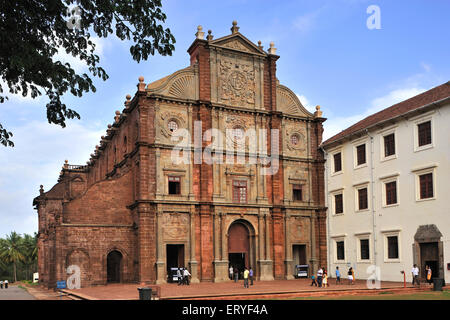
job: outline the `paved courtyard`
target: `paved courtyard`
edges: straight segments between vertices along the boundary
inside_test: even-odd
[[[19,288],[18,286],[12,285],[14,286],[9,286],[8,289],[0,289],[0,300],[35,300],[35,297],[27,292],[25,289]]]
[[[243,287],[243,282],[241,279],[237,284],[233,281],[218,283],[209,283],[205,282],[194,284],[187,286],[180,286],[171,283],[160,285],[160,293],[161,299],[206,299],[210,298],[223,299],[227,299],[246,298],[251,299],[295,296],[299,294],[305,295],[332,294],[339,294],[351,292],[358,293],[369,293],[374,291],[367,288],[367,282],[363,280],[356,281],[355,285],[348,285],[346,281],[339,285],[336,285],[333,280],[328,288],[319,288],[310,286],[312,280],[306,279],[296,279],[294,280],[255,281],[253,286],[247,289]],[[136,284],[108,284],[110,285],[86,288],[82,288],[77,290],[66,290],[66,292],[71,293],[83,298],[105,300],[131,300],[139,298],[138,289],[142,285]],[[402,289],[407,291],[412,289],[411,283],[407,283],[407,289],[403,289],[403,282],[381,282],[381,289]]]

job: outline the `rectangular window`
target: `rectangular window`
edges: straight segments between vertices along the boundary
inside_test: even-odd
[[[335,202],[335,214],[339,214],[343,213],[343,195],[341,194],[336,194],[335,196],[334,194]]]
[[[432,198],[434,194],[433,191],[433,175],[432,173],[428,173],[419,176],[420,190],[420,199],[423,199]]]
[[[363,189],[358,189],[358,194],[359,210],[363,210],[368,208],[368,195],[367,188],[361,188]]]
[[[389,236],[387,237],[387,241],[388,249],[387,247],[388,253],[388,259],[397,259],[399,258],[398,241],[398,237],[396,236]]]
[[[233,183],[233,202],[238,203],[246,203],[247,201],[247,183],[246,181],[238,180],[234,180]]]
[[[345,260],[345,254],[344,241],[337,241],[336,244],[336,251],[337,257],[336,255],[337,260]]]
[[[168,188],[169,194],[173,195],[177,195],[181,194],[181,182],[180,184],[181,179],[180,177],[174,176],[169,176],[168,179]]]
[[[334,154],[334,172],[338,172],[342,170],[341,155],[340,151],[339,153]]]
[[[302,186],[297,184],[295,184],[292,186],[293,190],[293,200],[296,201],[302,201]]]
[[[385,184],[386,198],[386,205],[390,205],[398,203],[397,202],[397,190],[396,181],[393,181]]]
[[[356,147],[357,157],[357,164],[358,166],[366,163],[366,146],[367,145],[363,144]]]
[[[384,136],[384,141],[385,157],[387,157],[395,154],[395,136],[393,132],[392,134],[391,134]]]
[[[369,239],[361,239],[360,242],[360,254],[361,260],[369,260],[370,258]]]
[[[418,145],[421,146],[427,145],[432,143],[431,128],[431,121],[427,121],[418,125]]]

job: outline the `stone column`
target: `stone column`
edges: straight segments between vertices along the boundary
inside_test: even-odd
[[[265,220],[265,227],[263,232],[262,227],[263,223],[260,224],[260,231],[259,240],[261,245],[259,246],[262,254],[262,247],[264,247],[265,256],[261,255],[259,261],[258,261],[260,273],[259,276],[259,280],[264,281],[270,280],[274,280],[273,269],[273,261],[271,260],[270,239],[270,227],[269,220],[270,214],[268,209],[264,209],[264,211],[261,215],[261,221],[264,214]]]
[[[286,260],[285,258],[286,274],[286,279],[289,280],[294,278],[293,275],[293,266],[292,251],[292,247],[290,239],[290,228],[291,216],[290,214],[286,212],[285,217],[285,254]]]
[[[222,282],[228,280],[228,261],[223,261],[223,259],[220,259],[223,248],[221,251],[221,246],[222,238],[221,234],[222,224],[221,220],[222,220],[222,212],[214,212],[214,253],[215,257],[214,258],[214,282]]]
[[[155,151],[155,159],[156,157],[155,166],[155,173],[156,194],[156,198],[160,197],[161,195],[166,193],[166,191],[160,189],[164,188],[165,185],[164,181],[162,184],[161,181],[163,179],[160,179],[161,173],[160,159],[161,153],[159,148],[158,147]]]
[[[166,283],[165,257],[165,253],[163,240],[163,215],[162,208],[158,208],[157,215],[157,252],[156,273],[157,271],[156,280],[156,284],[161,284]]]
[[[155,215],[152,211],[150,205],[143,203],[139,203],[137,210],[139,219],[138,240],[139,247],[138,251],[139,257],[139,282],[147,284],[153,283],[156,279],[155,274],[156,255],[155,222]]]
[[[220,213],[221,217],[221,257],[222,261],[226,261],[228,265],[228,243],[227,239],[226,220],[226,213],[222,212]]]
[[[317,242],[316,235],[316,217],[314,212],[312,212],[311,215],[311,257],[310,264],[312,268],[311,273],[314,274],[318,269],[318,264],[316,254],[316,246]]]
[[[266,211],[265,216],[265,246],[266,260],[271,260],[271,256],[270,239],[270,220],[269,222],[270,217],[270,213]]]
[[[189,230],[190,234],[190,259],[189,263],[191,271],[191,282],[193,283],[197,283],[199,282],[198,273],[198,263],[196,260],[196,256],[195,252],[196,246],[195,247],[196,242],[195,229],[195,206],[191,206],[190,215],[190,226]]]

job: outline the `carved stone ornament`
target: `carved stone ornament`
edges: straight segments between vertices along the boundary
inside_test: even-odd
[[[159,125],[161,134],[167,138],[171,137],[175,131],[173,131],[174,126],[173,126],[172,122],[176,123],[176,125],[177,129],[181,128],[185,128],[186,125],[183,114],[177,112],[173,112],[167,111],[168,112],[163,112],[160,114],[160,118]]]
[[[219,61],[219,96],[220,102],[237,106],[255,106],[255,72],[252,66],[237,63],[224,59]]]
[[[180,213],[165,213],[163,220],[164,238],[168,240],[174,240],[183,239],[187,236],[188,226],[188,215]]]
[[[300,151],[304,151],[305,149],[305,144],[306,140],[304,134],[303,135],[300,131],[294,130],[296,131],[286,130],[286,137],[285,137],[287,149],[293,151],[293,150]]]
[[[277,110],[282,112],[286,114],[293,115],[308,117],[313,117],[313,114],[312,114],[306,110],[294,92],[288,88],[282,85],[278,84],[276,93],[277,105]]]
[[[237,40],[232,40],[234,41],[230,41],[223,44],[221,45],[224,47],[241,51],[246,52],[252,53],[254,51],[249,50],[246,46],[239,41]]]

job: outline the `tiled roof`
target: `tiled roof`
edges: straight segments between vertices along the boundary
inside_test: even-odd
[[[321,146],[325,146],[337,141],[347,136],[365,129],[382,122],[396,117],[437,101],[450,97],[450,80],[448,82],[408,99],[389,107],[369,116],[344,130],[323,142]]]

